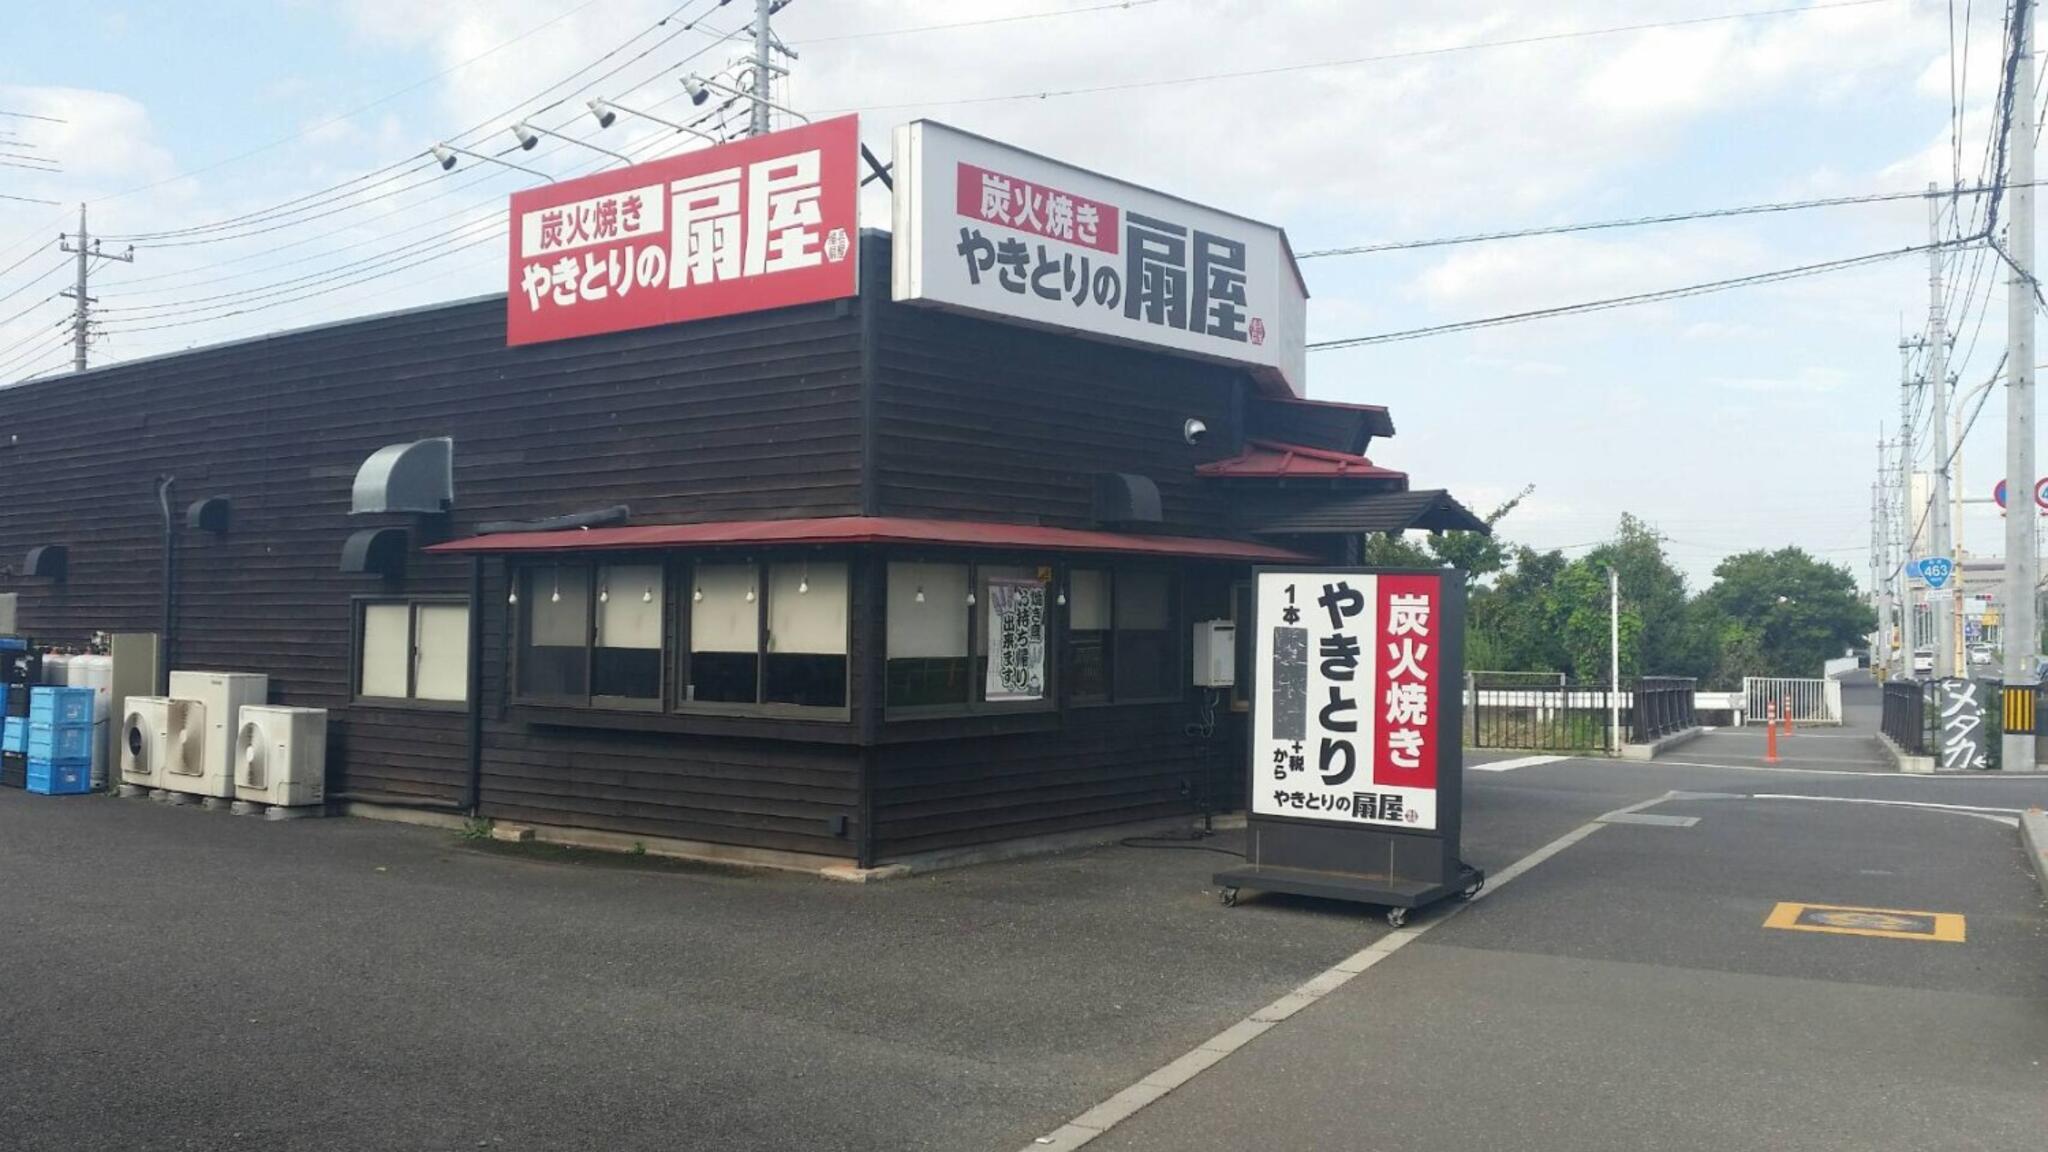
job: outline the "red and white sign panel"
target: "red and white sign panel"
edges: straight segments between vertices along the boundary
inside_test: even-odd
[[[519,192],[512,195],[508,303],[508,344],[520,345],[842,298],[857,294],[859,142],[857,116],[844,117]]]
[[[1440,717],[1444,691],[1459,691],[1459,685],[1444,685],[1439,660],[1443,577],[1426,573],[1391,574],[1263,572],[1258,575],[1254,658],[1260,673],[1252,703],[1252,813],[1259,815],[1432,831],[1436,829]]]
[[[1305,291],[1282,230],[924,120],[896,129],[892,298],[1238,365],[1297,396],[1305,393]]]

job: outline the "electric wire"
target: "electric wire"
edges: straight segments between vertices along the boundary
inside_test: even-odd
[[[832,112],[877,111],[936,106],[958,106],[1091,95],[1228,80],[1257,78],[1410,59],[1435,57],[1496,48],[1515,47],[1679,27],[1782,16],[1799,15],[1898,2],[1894,0],[1833,0],[1821,3],[1542,34],[1328,60],[1193,75],[971,97],[939,98],[831,110]]]
[[[822,43],[851,41],[1012,23],[1149,6],[1160,0],[1115,0],[1109,3],[954,22],[808,37],[790,42],[804,46]]]
[[[1309,342],[1305,347],[1312,352],[1362,347],[1645,304],[1806,277],[1886,262],[1948,246],[1947,242],[1914,246],[1658,290],[1480,318],[1362,336]]]

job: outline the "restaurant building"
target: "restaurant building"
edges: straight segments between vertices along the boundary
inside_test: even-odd
[[[869,867],[962,849],[1240,806],[1244,774],[1243,653],[1219,680],[1210,641],[1242,612],[1255,564],[1354,560],[1365,533],[1484,527],[1455,501],[1367,458],[1394,427],[1383,408],[1304,399],[1299,275],[1280,232],[925,123],[897,131],[894,235],[853,229],[858,137],[835,121],[520,194],[514,199],[509,293],[130,362],[0,392],[0,590],[16,595],[18,630],[41,642],[81,645],[95,632],[159,632],[167,667],[268,673],[272,702],[329,709],[329,799],[353,812],[471,814],[668,851],[813,867]],[[638,193],[653,225],[550,254],[545,226]],[[835,277],[787,294],[718,281],[729,234],[737,277],[774,282],[774,262],[810,242]],[[1095,244],[995,203],[1004,194],[1094,207]],[[810,237],[753,252],[714,215],[734,205]],[[696,279],[646,272],[648,251],[672,252]],[[773,167],[816,145],[816,169]]]

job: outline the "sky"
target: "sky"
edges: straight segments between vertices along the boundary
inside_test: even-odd
[[[1903,192],[1976,179],[1993,120],[2003,5],[1932,0],[1434,0],[976,0],[790,0],[774,25],[796,54],[777,102],[810,116],[859,111],[863,141],[886,158],[893,126],[923,116],[1284,227],[1296,252],[1812,198]],[[601,132],[582,102],[595,95],[670,117],[694,114],[680,78],[723,69],[744,53],[747,0],[294,0],[136,4],[79,0],[13,26],[0,58],[0,112],[2,155],[0,222],[0,381],[65,368],[68,266],[52,242],[84,203],[107,252],[135,245],[134,264],[107,262],[93,277],[102,322],[92,362],[107,363],[502,289],[505,197],[536,177],[469,158],[444,174],[423,155],[438,140],[496,155],[520,118],[643,160],[693,146],[690,138],[630,117]],[[1848,271],[1647,305],[1310,354],[1310,397],[1389,406],[1399,433],[1371,456],[1484,512],[1533,484],[1500,532],[1515,542],[1583,553],[1629,512],[1655,526],[1696,589],[1730,552],[1798,545],[1866,579],[1877,440],[1899,424],[1900,341],[1928,320],[1930,259],[1918,253]],[[1912,200],[1306,260],[1310,341],[1377,335],[1925,245],[1930,206]],[[2004,272],[1977,252],[1943,257],[1950,292],[1960,392],[1994,374],[2004,340]],[[2002,471],[2004,393],[1995,387],[1956,458],[1965,495],[1984,497]],[[552,139],[512,160],[559,177],[616,163],[585,144]],[[1995,507],[1974,505],[1960,523],[1966,549],[1996,555],[2002,531]],[[869,188],[863,224],[888,227],[886,192]]]

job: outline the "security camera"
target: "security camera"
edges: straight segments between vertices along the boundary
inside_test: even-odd
[[[1190,418],[1183,423],[1183,440],[1190,445],[1197,445],[1205,438],[1208,431],[1206,423],[1200,419]]]

